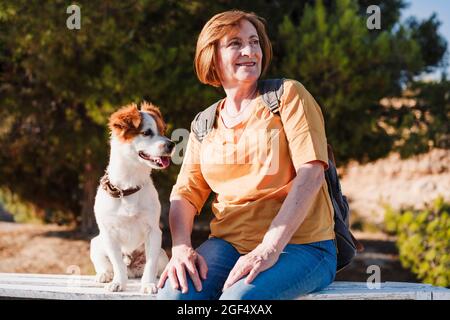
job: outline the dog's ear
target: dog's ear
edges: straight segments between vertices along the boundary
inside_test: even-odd
[[[141,107],[141,111],[149,113],[154,119],[156,123],[158,130],[161,135],[164,135],[166,130],[166,124],[158,107],[149,102],[143,101],[140,106]]]
[[[109,127],[111,131],[117,136],[125,141],[130,139],[139,134],[142,121],[141,116],[136,104],[134,103],[123,107],[111,115],[109,122]]]

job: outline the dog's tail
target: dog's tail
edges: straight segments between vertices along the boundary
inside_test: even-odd
[[[129,278],[137,278],[142,276],[144,270],[145,264],[145,252],[142,250],[137,250],[131,254],[123,253],[123,262],[127,265],[128,275]],[[159,277],[161,275],[169,261],[169,259],[164,249],[161,248],[160,253],[158,259],[157,276]]]

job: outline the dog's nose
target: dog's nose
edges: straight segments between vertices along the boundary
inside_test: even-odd
[[[167,140],[166,147],[166,148],[168,152],[172,152],[173,148],[174,150],[175,144],[174,142],[169,140],[168,142]]]

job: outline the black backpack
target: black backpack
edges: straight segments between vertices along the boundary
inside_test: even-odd
[[[363,251],[362,245],[354,238],[349,229],[349,216],[350,212],[348,203],[346,198],[342,193],[331,146],[328,144],[328,168],[325,172],[325,176],[329,193],[334,210],[334,229],[336,237],[337,259],[337,271],[339,271],[349,264],[356,255],[357,251]],[[284,79],[270,79],[268,80],[262,80],[258,82],[258,89],[266,106],[269,108],[272,113],[277,114],[283,90]],[[197,139],[201,142],[206,135],[210,132],[215,125],[215,118],[219,102],[216,102],[205,110],[197,114],[191,124],[191,130]]]

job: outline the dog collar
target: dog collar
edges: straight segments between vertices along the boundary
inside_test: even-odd
[[[108,173],[104,173],[106,174],[100,179],[100,184],[105,191],[111,196],[114,198],[122,198],[138,192],[141,188],[140,186],[123,190],[117,187],[112,184],[111,183],[109,179]]]

